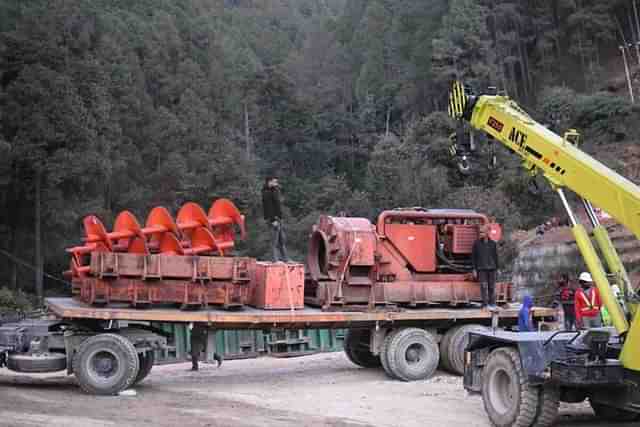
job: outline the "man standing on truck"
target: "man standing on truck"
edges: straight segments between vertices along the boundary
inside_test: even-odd
[[[588,329],[602,326],[600,312],[602,305],[600,296],[597,287],[593,287],[593,281],[590,273],[586,272],[582,272],[579,277],[580,288],[576,291],[575,298],[575,304],[576,322],[579,329]]]
[[[488,237],[489,228],[485,225],[481,225],[479,233],[479,238],[474,244],[472,250],[473,273],[475,278],[480,282],[483,308],[488,307],[491,311],[496,309],[495,285],[496,279],[496,271],[499,267],[497,249],[496,243]]]
[[[262,190],[262,198],[264,218],[272,230],[272,250],[274,262],[282,261],[289,262],[286,246],[286,240],[282,218],[282,214],[280,196],[280,187],[277,177],[271,176],[266,178],[264,186]]]

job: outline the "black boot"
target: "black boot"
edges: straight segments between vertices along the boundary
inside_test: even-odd
[[[192,355],[192,366],[191,371],[197,371],[199,370],[198,359],[197,357],[193,357]]]
[[[223,360],[222,356],[221,356],[216,353],[214,353],[213,357],[216,362],[217,362],[217,366],[220,367],[223,361]]]

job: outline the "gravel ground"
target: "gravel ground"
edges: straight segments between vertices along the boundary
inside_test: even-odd
[[[434,426],[443,427],[489,427],[480,397],[466,394],[460,378],[440,373],[430,380],[410,383],[389,380],[381,370],[358,368],[351,364],[341,352],[291,359],[267,359],[226,361],[221,368],[206,364],[196,373],[188,371],[189,364],[156,366],[147,379],[135,388],[136,396],[99,397],[86,395],[75,384],[73,378],[60,374],[24,376],[0,368],[0,426],[31,427],[46,425],[50,427],[145,426],[161,427],[188,426],[256,426],[414,427]],[[562,406],[559,426],[585,427],[607,425],[596,420],[587,404]]]

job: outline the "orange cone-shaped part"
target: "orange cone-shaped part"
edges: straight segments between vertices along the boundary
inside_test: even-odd
[[[140,254],[148,254],[149,252],[146,242],[146,239],[142,233],[140,225],[134,215],[128,211],[122,211],[116,218],[113,232],[109,233],[109,237],[117,242],[114,245],[114,250]]]
[[[159,251],[160,245],[163,235],[167,233],[177,235],[178,233],[178,229],[176,224],[171,215],[166,208],[158,206],[152,209],[148,216],[144,227],[141,231],[144,236],[149,236],[148,244],[150,249],[154,251]]]
[[[183,255],[184,253],[182,246],[177,238],[174,233],[169,232],[165,232],[162,236],[159,242],[159,247],[158,249],[159,253],[167,255]]]
[[[185,249],[185,254],[194,255],[202,254],[211,252],[216,249],[216,244],[215,239],[211,231],[204,227],[198,227],[191,230],[190,237],[191,246],[189,249]]]
[[[92,252],[108,252],[112,251],[112,243],[104,226],[100,220],[94,214],[83,218],[83,223],[85,234],[84,240],[85,245],[69,248],[65,251],[71,253],[70,270],[72,277],[84,277],[90,272],[90,258],[87,256]]]
[[[209,228],[209,222],[206,214],[200,205],[192,202],[188,202],[183,205],[179,211],[176,220],[177,226],[183,233],[190,234],[192,230],[201,227]]]
[[[113,233],[110,233],[113,239],[128,238],[132,237],[136,235],[141,235],[141,227],[139,223],[135,217],[131,212],[127,211],[122,211],[116,218],[114,225]]]
[[[83,219],[83,224],[85,232],[86,237],[84,239],[86,243],[100,243],[110,251],[112,250],[112,243],[104,226],[102,222],[94,215],[89,215]]]
[[[215,201],[210,208],[208,214],[209,222],[214,231],[214,235],[217,240],[230,241],[235,241],[235,235],[233,231],[233,224],[235,224],[239,227],[241,235],[241,239],[245,239],[246,235],[245,222],[245,218],[231,201],[227,199],[222,198]]]
[[[141,254],[146,255],[150,253],[147,243],[146,239],[144,237],[136,236],[128,240],[128,245],[126,250],[128,253]]]

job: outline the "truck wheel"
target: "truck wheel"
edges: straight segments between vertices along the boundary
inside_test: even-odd
[[[453,374],[460,375],[464,375],[464,364],[465,350],[468,344],[469,339],[468,334],[472,331],[481,331],[486,329],[483,325],[469,324],[467,325],[462,325],[452,328],[446,332],[440,344],[440,355],[442,368]]]
[[[391,342],[393,335],[400,330],[393,330],[388,333],[383,341],[382,345],[380,349],[380,355],[379,355],[382,367],[388,376],[393,379],[399,379],[391,369],[388,361],[389,343]]]
[[[345,354],[351,362],[359,366],[366,368],[376,368],[381,366],[380,357],[373,355],[370,350],[370,331],[366,330],[348,330],[345,336],[344,345]]]
[[[385,347],[388,367],[394,377],[404,381],[413,381],[425,379],[431,377],[436,370],[439,360],[439,350],[435,337],[424,329],[416,328],[405,328],[399,330],[392,335]]]
[[[139,372],[139,359],[135,348],[131,342],[122,336],[114,334],[99,334],[85,340],[80,346],[73,359],[73,367],[78,384],[86,393],[102,395],[112,395],[116,394],[132,385]]]
[[[134,380],[133,384],[137,384],[146,378],[151,371],[155,361],[155,355],[153,351],[148,351],[145,353],[138,353],[139,365],[139,369],[138,374]]]
[[[614,422],[632,422],[640,419],[640,414],[634,412],[628,411],[600,403],[594,402],[590,400],[590,404],[596,415],[599,418]]]
[[[482,396],[485,409],[491,422],[497,427],[530,427],[536,418],[539,399],[539,389],[530,385],[521,364],[520,356],[517,350],[509,347],[501,347],[491,352],[483,369]]]
[[[560,396],[559,389],[555,387],[539,387],[538,405],[535,419],[531,427],[550,427],[554,425],[558,415],[560,400]]]

